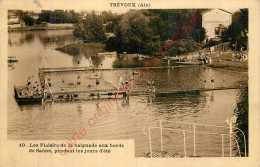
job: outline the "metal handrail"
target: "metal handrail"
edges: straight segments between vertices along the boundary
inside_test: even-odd
[[[167,122],[181,124],[193,125],[193,128],[195,132],[195,126],[202,126],[213,127],[217,127],[230,129],[230,127],[220,126],[205,124],[198,124],[186,122],[169,121],[167,121],[169,120],[156,120],[155,123],[155,127],[157,127],[158,122],[160,122],[160,126],[162,126],[161,122],[162,123],[163,122]],[[243,135],[243,139],[245,150],[245,155],[246,157],[247,153],[246,147],[247,149],[246,142],[246,138],[244,132],[240,129],[236,127],[231,127],[234,129],[240,130],[238,131]]]
[[[222,137],[222,157],[224,157],[224,149],[223,144],[224,146],[223,137],[224,135],[229,136],[229,137],[234,139],[236,143],[239,153],[240,158],[241,157],[241,153],[240,148],[238,142],[236,138],[229,134],[221,133],[216,133],[200,132],[196,132],[192,130],[185,130],[173,128],[154,127],[149,126],[145,126],[143,129],[143,133],[146,135],[150,135],[149,136],[150,153],[150,154],[152,158],[152,145],[151,141],[152,141],[151,133],[151,129],[160,129],[161,131],[161,151],[163,151],[162,142],[162,130],[170,130],[179,131],[183,132],[184,140],[184,154],[186,157],[186,132],[193,132],[195,135],[195,133],[204,134],[217,135],[221,135]],[[147,127],[148,129],[148,134],[147,134],[145,130],[146,130]],[[196,154],[195,149],[194,149],[194,155],[196,156]],[[230,149],[230,151],[230,158],[232,154],[231,151]],[[194,142],[194,147],[195,148],[195,144]]]
[[[194,132],[193,130],[185,130],[173,128],[163,128],[157,127],[145,126],[143,130],[144,134],[146,135],[148,134],[144,132],[145,128],[149,128],[147,127],[154,129],[161,129],[168,130],[183,131],[190,132]],[[221,134],[226,135],[231,135],[227,133],[216,133],[202,132],[196,132],[197,133],[202,134],[217,135],[223,135]]]

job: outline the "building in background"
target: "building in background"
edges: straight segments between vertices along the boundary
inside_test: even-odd
[[[221,34],[232,22],[232,13],[222,9],[213,9],[203,12],[202,13],[202,26],[206,31],[206,42],[213,39],[218,40],[220,40]]]
[[[13,13],[9,12],[8,15],[8,23],[14,23],[19,21],[19,20],[18,16]]]

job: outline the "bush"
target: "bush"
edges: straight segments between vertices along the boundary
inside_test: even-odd
[[[34,25],[35,21],[33,17],[32,19],[32,17],[27,15],[27,16],[24,17],[23,20],[25,23],[25,24],[30,26]]]

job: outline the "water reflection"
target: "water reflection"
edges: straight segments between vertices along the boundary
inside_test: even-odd
[[[103,65],[102,62],[103,62],[105,57],[97,56],[91,56],[91,59],[93,64],[95,68],[101,68],[99,67]]]
[[[64,46],[76,41],[78,40],[73,36],[72,31],[73,30],[61,30],[57,31],[53,30],[54,31],[33,31],[13,32],[9,32],[8,35],[8,42],[9,46],[15,46],[28,45],[32,42],[35,42],[39,39],[40,44],[45,48],[51,45],[55,45],[54,44],[58,47]]]
[[[211,96],[210,101],[213,102],[214,102],[214,92],[213,90]]]
[[[8,63],[8,71],[11,71],[15,69],[15,67],[16,63]]]
[[[74,66],[80,66],[82,64],[81,60],[83,56],[84,55],[76,55],[72,57],[73,65]]]
[[[77,106],[77,110],[79,114],[82,114],[83,112],[81,103],[78,103]]]

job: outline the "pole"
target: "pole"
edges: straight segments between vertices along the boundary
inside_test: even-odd
[[[224,135],[222,133],[222,157],[224,157]]]
[[[184,154],[186,158],[186,137],[185,130],[183,130],[184,140]]]
[[[150,156],[152,159],[152,150],[151,137],[151,131],[149,126],[149,138],[150,152]]]
[[[194,139],[194,154],[196,157],[196,137],[195,124],[193,124],[193,128],[194,134],[193,133],[194,137],[193,135]]]
[[[232,135],[231,137],[232,133],[232,123],[233,125],[231,118],[230,121],[230,158],[232,155]]]
[[[163,145],[162,132],[162,121],[160,121],[160,125],[161,139],[161,151],[163,151]]]

